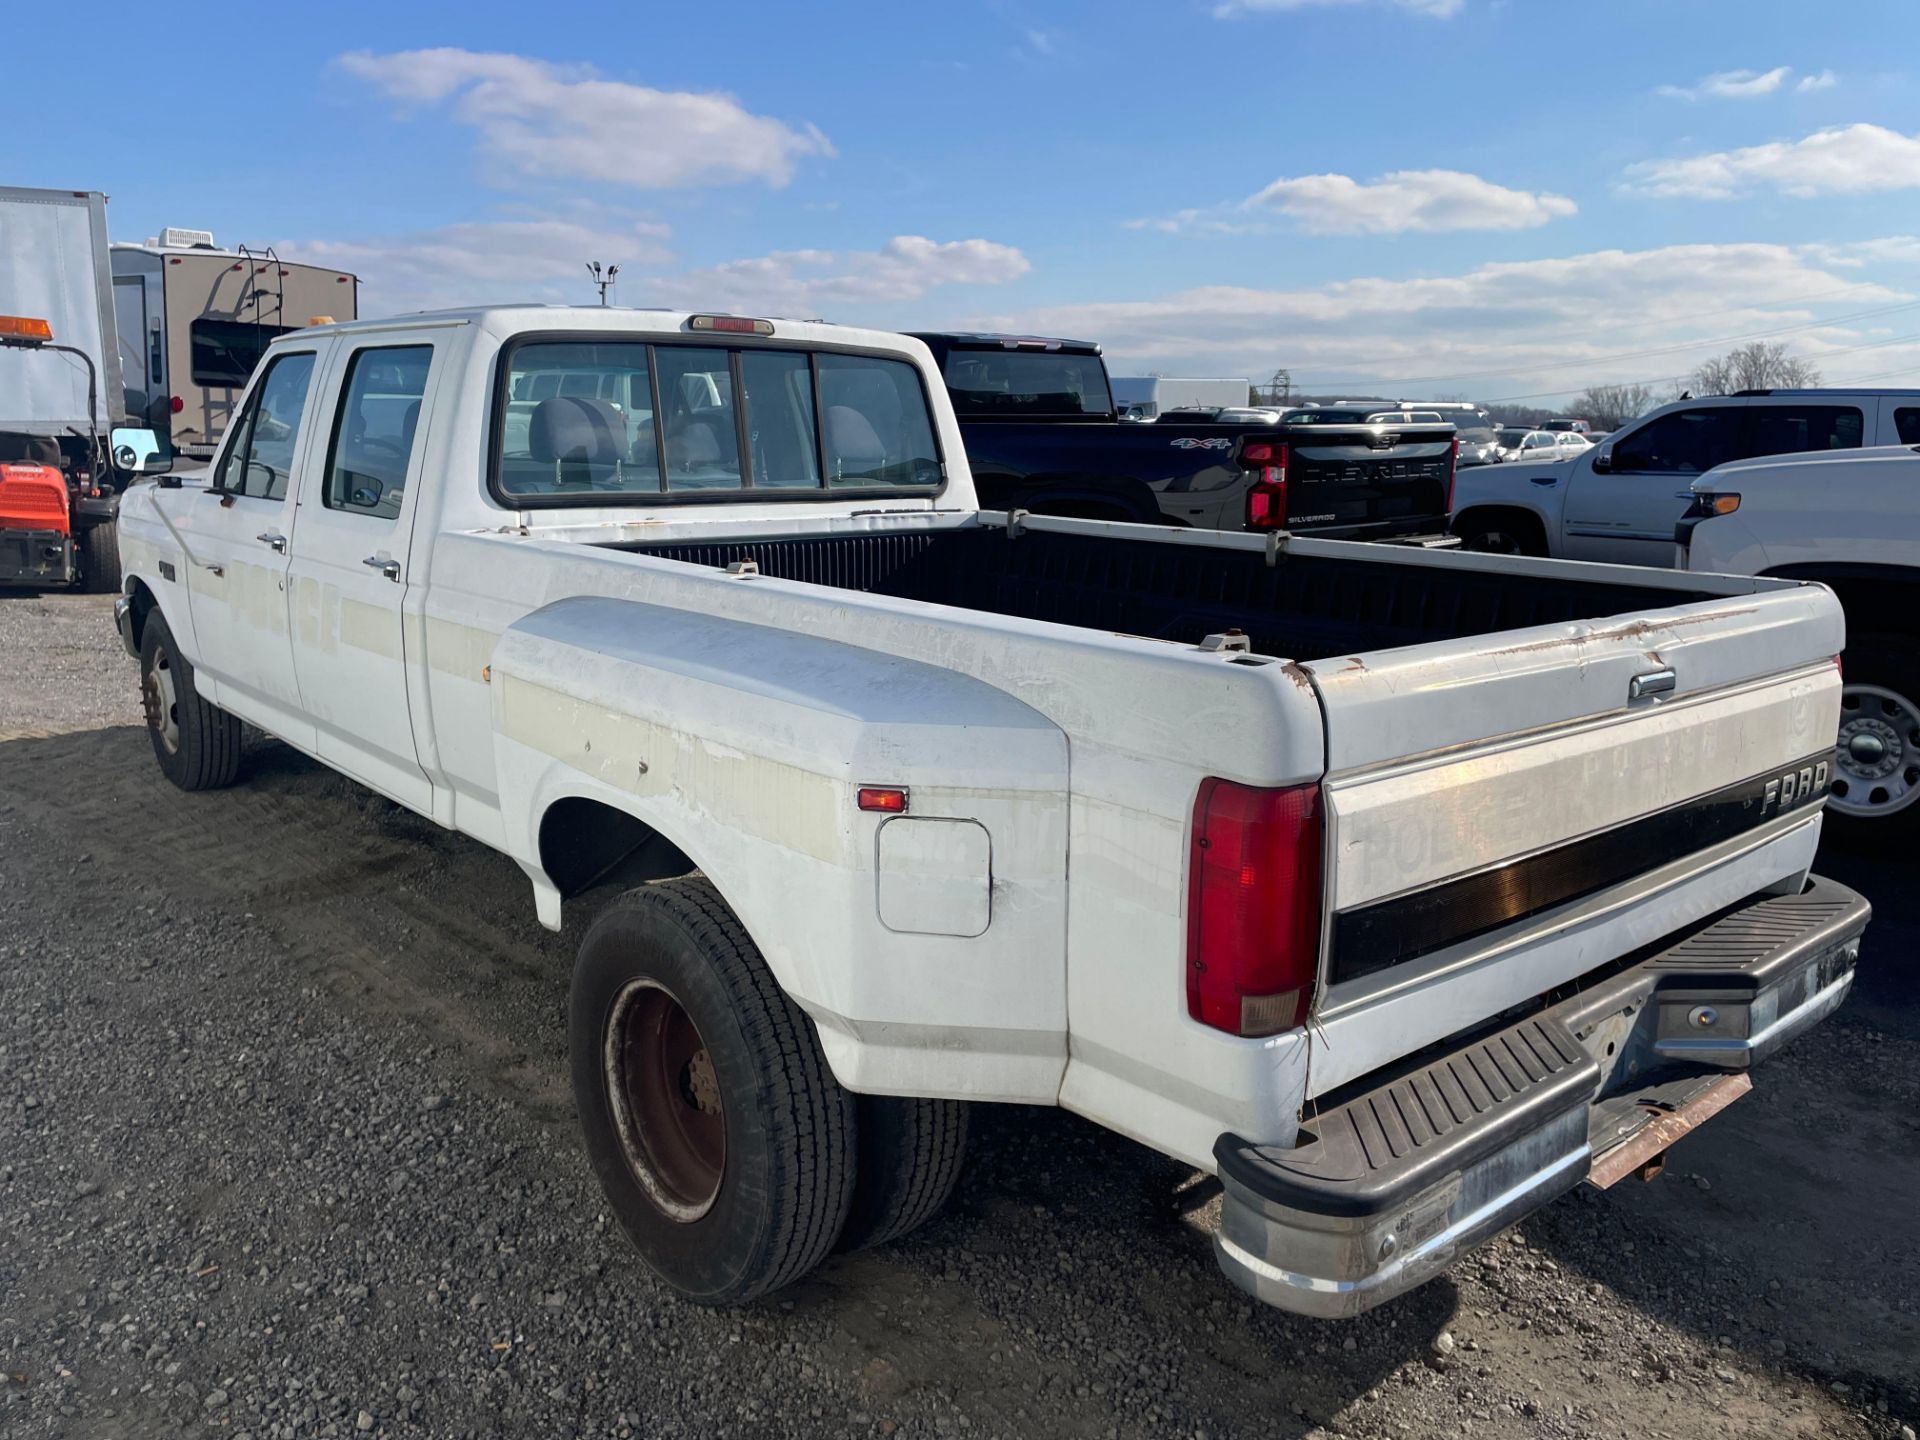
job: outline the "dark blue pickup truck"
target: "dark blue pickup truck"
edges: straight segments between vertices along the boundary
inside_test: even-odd
[[[1444,422],[1371,419],[1369,411],[1299,410],[1267,423],[1227,423],[1175,413],[1151,422],[1122,421],[1116,413],[1099,345],[1090,342],[1000,335],[922,332],[946,379],[983,507],[1068,516],[1223,529],[1282,530],[1328,537],[1444,544],[1456,449],[1454,426]]]

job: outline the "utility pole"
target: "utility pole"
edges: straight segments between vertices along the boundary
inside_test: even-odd
[[[608,292],[614,286],[618,272],[618,264],[610,264],[603,267],[600,261],[590,261],[586,266],[599,293],[599,302],[602,307],[608,306]]]

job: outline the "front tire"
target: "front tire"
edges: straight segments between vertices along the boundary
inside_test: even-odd
[[[799,1279],[825,1259],[845,1224],[855,1171],[855,1098],[832,1077],[811,1020],[782,991],[739,921],[705,877],[691,876],[641,887],[619,898],[593,923],[581,945],[572,988],[569,1027],[573,1085],[588,1156],[613,1212],[653,1272],[685,1298],[706,1305],[740,1305]]]
[[[229,786],[238,775],[244,731],[241,721],[198,697],[192,666],[180,652],[163,617],[156,609],[146,620],[141,644],[141,677],[142,703],[156,760],[165,776],[183,791],[196,791]]]
[[[1906,839],[1920,832],[1920,662],[1915,659],[1916,639],[1895,634],[1868,632],[1845,649],[1841,723],[1836,750],[1834,778],[1827,804],[1828,820],[1837,838],[1850,841]]]

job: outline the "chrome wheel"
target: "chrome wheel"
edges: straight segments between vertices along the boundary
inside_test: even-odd
[[[628,983],[616,999],[604,1035],[604,1059],[615,1127],[626,1163],[651,1200],[669,1218],[683,1224],[698,1220],[710,1210],[719,1192],[726,1160],[725,1112],[710,1054],[691,1018],[673,995],[651,980]]]
[[[1833,785],[1828,803],[1836,811],[1847,816],[1873,818],[1894,814],[1920,798],[1920,709],[1911,698],[1879,685],[1849,683],[1844,688]]]
[[[142,677],[142,703],[147,723],[158,738],[168,754],[178,753],[180,739],[177,688],[170,655],[166,649],[157,647]]]

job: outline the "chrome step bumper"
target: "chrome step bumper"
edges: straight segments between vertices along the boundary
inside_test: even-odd
[[[1838,1007],[1848,989],[1870,906],[1844,886],[1815,877],[1800,894],[1754,900],[1520,1022],[1360,1083],[1364,1088],[1311,1117],[1294,1149],[1258,1145],[1228,1133],[1214,1147],[1225,1196],[1215,1256],[1236,1285],[1277,1308],[1323,1317],[1354,1316],[1431,1278],[1464,1252],[1581,1182],[1593,1164],[1721,1074],[1748,1069]]]

